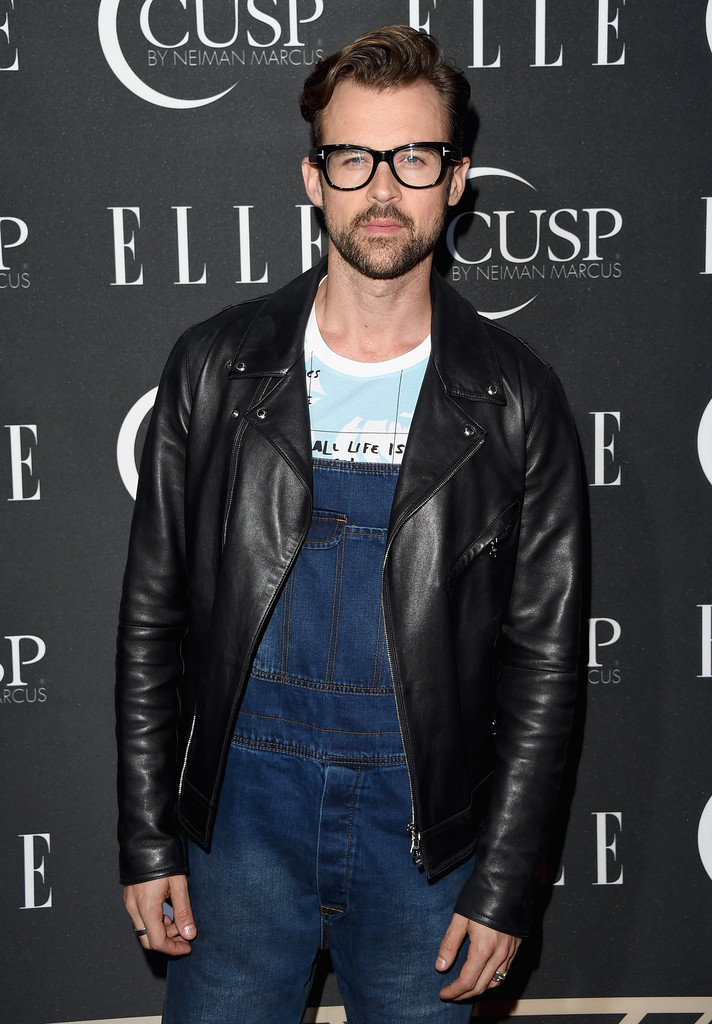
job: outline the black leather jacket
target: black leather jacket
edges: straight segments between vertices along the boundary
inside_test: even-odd
[[[461,914],[512,934],[527,934],[533,884],[539,869],[566,752],[575,695],[579,624],[580,489],[577,443],[565,399],[553,371],[512,334],[484,321],[438,275],[432,274],[432,353],[414,415],[391,514],[382,589],[389,655],[411,784],[413,844],[430,879],[477,851],[474,870],[455,907]],[[121,874],[124,884],[186,871],[183,831],[205,847],[209,845],[232,729],[253,656],[275,602],[308,530],[311,514],[311,448],[303,353],[304,329],[324,263],[275,293],[225,310],[182,336],[166,365],[144,451],[121,606],[117,663]]]

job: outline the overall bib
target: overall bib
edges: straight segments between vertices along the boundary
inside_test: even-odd
[[[170,1024],[300,1024],[318,949],[329,948],[350,1024],[458,1024],[469,1019],[471,1007],[440,1002],[437,991],[458,974],[466,949],[445,977],[434,971],[434,961],[459,891],[472,870],[469,862],[431,886],[410,857],[411,797],[386,645],[380,598],[387,529],[399,468],[386,464],[314,460],[314,511],[309,532],[260,644],[236,723],[210,855],[190,844],[190,891],[198,932],[191,955],[170,963],[164,1021]]]

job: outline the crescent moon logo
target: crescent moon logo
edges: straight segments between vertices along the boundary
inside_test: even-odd
[[[471,167],[467,172],[467,179],[473,179],[487,177],[503,177],[517,181],[534,190],[535,186],[522,177],[505,169],[500,168],[484,167]],[[536,294],[523,303],[505,310],[497,311],[490,311],[478,310],[483,317],[493,320],[504,318],[520,311],[536,299]]]
[[[114,74],[128,89],[140,98],[155,105],[173,109],[191,109],[207,105],[225,96],[234,88],[236,83],[220,93],[203,99],[187,100],[170,97],[154,89],[141,80],[128,63],[122,51],[118,35],[118,12],[121,0],[101,0],[98,15],[98,30],[100,42],[106,61]]]
[[[710,798],[703,811],[700,820],[698,830],[698,847],[701,860],[704,868],[712,880],[712,798]]]
[[[697,438],[697,447],[699,460],[702,468],[709,482],[712,484],[712,399],[704,411],[700,421]]]
[[[124,484],[131,497],[135,499],[138,485],[138,472],[135,453],[137,435],[143,421],[154,405],[158,389],[156,386],[140,398],[131,408],[125,418],[120,429],[117,441],[116,456],[119,473]]]
[[[708,3],[706,13],[706,31],[708,44],[712,52],[712,0],[708,0]]]
[[[471,167],[467,172],[466,178],[474,178],[487,177],[491,176],[509,178],[522,183],[531,189],[536,190],[532,184],[522,177],[505,169],[492,167]]]

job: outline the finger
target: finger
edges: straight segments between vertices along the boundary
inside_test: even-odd
[[[141,921],[137,922],[132,920],[134,927],[134,933],[139,942],[143,947],[145,949],[150,949],[147,934],[147,930]]]
[[[488,974],[488,966],[490,962],[488,955],[484,954],[471,943],[466,960],[463,964],[457,977],[440,991],[440,998],[448,1000],[456,1000],[480,994],[485,990],[494,972],[494,964]]]
[[[462,999],[477,992],[483,970],[493,954],[498,944],[498,935],[495,931],[456,913],[453,917],[445,938],[450,939],[448,933],[454,934],[459,939],[458,949],[466,934],[469,938],[466,958],[460,969],[458,976],[440,991],[440,997],[445,1000]],[[494,969],[483,981],[479,991],[483,992],[493,973]],[[452,950],[452,944],[444,941],[447,949]],[[450,964],[454,963],[454,957],[451,957]]]
[[[144,922],[148,933],[139,939],[145,948],[172,956],[181,956],[191,952],[191,944],[179,936],[175,927],[168,916],[161,913],[155,918],[148,919]]]
[[[458,976],[448,985],[443,988],[439,993],[441,1000],[454,1001],[472,997],[481,994],[488,986],[488,981],[493,972],[486,973],[487,967],[483,969],[480,963],[468,958],[463,965]]]
[[[148,940],[147,929],[138,913],[131,914],[131,919],[136,937],[144,949],[150,949]]]
[[[461,1000],[482,994],[487,988],[497,987],[498,982],[494,981],[495,970],[505,974],[521,940],[517,938],[481,926],[474,922],[469,922],[470,943],[466,960],[457,978],[440,991],[440,998],[447,1000]]]
[[[141,944],[146,948],[162,951],[166,940],[166,929],[163,922],[162,902],[158,903],[154,897],[150,902],[139,899],[138,903],[141,917],[147,934],[141,938]]]
[[[513,948],[509,954],[495,970],[492,979],[487,988],[496,988],[504,981],[510,969],[518,948],[522,940],[512,936],[512,942]]]
[[[506,978],[508,973],[509,967],[507,962],[503,962],[497,967],[493,971],[491,979],[488,984],[487,988],[498,988]]]
[[[192,910],[187,880],[184,875],[170,877],[170,893],[175,925],[180,936],[185,939],[190,940],[194,939],[197,934],[197,929]]]
[[[174,885],[179,895],[184,887],[187,893],[187,885],[181,887],[179,877],[185,882],[184,876],[170,876],[134,886],[127,891],[126,902],[128,907],[136,906],[132,916],[132,921],[138,919],[146,930],[146,934],[139,937],[141,944],[144,948],[175,956],[188,954],[191,948],[189,942],[182,938],[178,932],[164,923],[163,903],[169,896]]]
[[[482,980],[485,988],[497,988],[505,980],[507,972],[507,967],[506,962],[502,962],[501,954],[492,958],[484,968],[482,974]]]
[[[128,889],[124,889],[124,900],[127,912],[128,912],[134,929],[134,933],[137,937],[144,948],[148,948],[145,927],[142,919],[132,890]]]
[[[445,971],[451,967],[467,934],[467,919],[457,914],[452,918],[440,945],[435,963],[436,971]]]

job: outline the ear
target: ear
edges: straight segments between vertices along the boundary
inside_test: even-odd
[[[301,166],[305,189],[310,200],[315,206],[319,206],[323,205],[321,174],[317,166],[309,162],[308,158],[304,157]]]
[[[465,189],[467,178],[467,171],[470,165],[470,158],[463,158],[454,168],[451,177],[448,196],[448,205],[453,206],[458,203]]]

